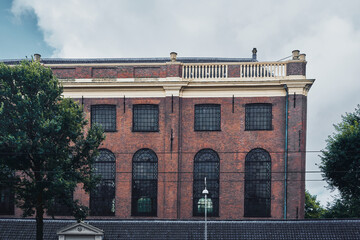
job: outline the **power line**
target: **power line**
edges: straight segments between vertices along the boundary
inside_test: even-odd
[[[56,153],[48,153],[42,152],[44,153],[14,152],[1,152],[0,155],[16,155],[14,156],[20,155],[24,155],[31,154],[36,156],[37,155],[59,155]],[[158,155],[165,154],[195,154],[199,152],[200,150],[198,151],[171,151],[160,151],[154,152]],[[298,150],[289,150],[288,153],[319,153],[326,152],[326,150],[306,150],[302,151]],[[249,153],[252,149],[256,149],[258,147],[254,147],[256,148],[253,148],[248,151],[215,151],[216,153],[221,154],[235,154],[239,153],[241,154],[245,154]],[[113,154],[118,155],[124,154],[129,155],[133,155],[133,154],[140,149],[137,150],[133,152],[115,152],[111,151]],[[267,151],[266,149],[262,148],[271,154],[282,154],[286,152],[284,151]],[[359,151],[346,151],[346,153],[360,153],[360,149]],[[107,149],[108,150],[107,148],[99,148],[99,150],[103,149]]]
[[[263,181],[276,182],[283,182],[286,180],[282,179],[260,180],[248,180],[243,179],[239,180],[219,180],[220,183],[232,183],[245,182],[260,181],[265,182]],[[322,182],[327,180],[315,179],[307,179],[289,180],[289,179],[286,181],[291,182]],[[176,180],[162,180],[156,179],[158,180],[148,180],[151,181],[164,182],[164,183],[168,182],[175,183],[179,182]],[[125,182],[130,183],[134,180],[130,179],[128,180],[118,180],[115,182]],[[179,181],[183,183],[185,182],[189,183],[193,183],[195,181],[191,180],[181,180]],[[50,183],[54,181],[46,181],[42,180],[44,181],[38,181],[35,183]],[[1,181],[4,183],[14,182],[12,181]]]
[[[194,173],[194,171],[157,171],[158,174],[190,174]],[[318,170],[307,170],[303,171],[287,171],[287,173],[299,174],[302,173],[323,173],[322,171]],[[48,170],[43,170],[39,171],[30,171],[33,173],[37,172],[48,173],[64,172],[65,173],[72,172],[74,171]],[[245,171],[220,171],[219,174],[243,174],[248,173]],[[335,171],[330,171],[328,172],[335,173],[360,173],[360,170],[353,170],[347,171],[333,170]],[[132,171],[116,171],[112,173],[121,174],[132,174]],[[286,173],[283,171],[271,171],[270,173],[282,174]],[[209,172],[196,172],[199,173],[209,173]],[[210,173],[214,173],[215,172],[211,172]],[[266,172],[262,172],[260,173],[264,173]],[[18,171],[23,171],[21,170],[20,170]]]

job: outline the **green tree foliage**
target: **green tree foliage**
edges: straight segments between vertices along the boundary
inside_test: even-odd
[[[43,67],[39,62],[24,62],[15,66],[0,65],[0,169],[2,177],[2,184],[10,184],[14,190],[16,198],[16,203],[23,211],[23,216],[31,216],[36,214],[37,228],[37,239],[43,239],[43,216],[45,212],[51,210],[55,200],[70,207],[75,217],[80,219],[86,216],[86,207],[82,206],[77,200],[71,200],[74,190],[78,183],[83,183],[84,191],[90,191],[97,182],[91,175],[91,166],[98,147],[104,139],[104,134],[102,130],[96,127],[85,129],[87,125],[82,108],[72,100],[61,97],[63,90],[58,81],[49,68]]]
[[[320,205],[320,202],[315,198],[317,198],[316,195],[311,195],[306,189],[305,194],[305,218],[322,218],[324,213],[325,213],[325,209]]]
[[[358,199],[357,199],[337,198],[333,203],[328,205],[326,210],[324,214],[323,213],[324,218],[359,218],[360,208],[360,200]]]
[[[341,198],[334,203],[332,207],[334,207],[334,211],[341,208],[351,210],[352,216],[360,217],[360,207],[359,203],[360,195],[360,125],[359,127],[360,119],[360,111],[359,107],[352,113],[346,113],[342,118],[342,122],[334,126],[336,131],[333,135],[328,137],[326,149],[322,153],[321,157],[322,161],[320,167],[323,173],[324,178],[332,189],[338,189],[340,193]]]

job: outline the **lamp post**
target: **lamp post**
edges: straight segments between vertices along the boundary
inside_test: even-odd
[[[204,179],[205,187],[203,191],[202,190],[202,194],[206,195],[205,196],[205,228],[204,232],[205,240],[207,240],[207,196],[209,193],[206,187],[206,176]]]

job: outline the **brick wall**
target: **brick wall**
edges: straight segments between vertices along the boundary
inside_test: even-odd
[[[108,66],[100,67],[83,66],[67,67],[59,67],[53,66],[51,68],[55,76],[61,79],[89,78],[158,78],[173,77],[177,77],[181,76],[181,64],[170,64],[168,65],[140,66],[126,66],[106,67]]]
[[[101,147],[111,150],[116,156],[116,169],[118,173],[116,180],[116,218],[142,218],[140,217],[131,217],[131,185],[132,157],[135,152],[142,148],[151,148],[158,156],[158,205],[157,218],[166,219],[186,219],[197,218],[192,216],[193,170],[193,162],[195,154],[202,149],[211,148],[219,154],[220,160],[220,203],[219,216],[213,219],[243,219],[245,155],[252,149],[261,147],[270,153],[272,164],[271,205],[271,218],[283,218],[284,186],[284,169],[285,97],[275,97],[235,98],[233,113],[232,98],[167,98],[135,98],[125,99],[125,113],[124,111],[124,98],[104,99],[84,99],[85,109],[89,111],[92,104],[112,104],[117,106],[117,132],[107,133],[106,139]],[[289,133],[288,218],[303,218],[303,205],[304,181],[304,174],[298,171],[304,169],[304,139],[305,135],[301,135],[299,144],[299,131],[305,132],[305,114],[306,98],[302,96],[296,96],[296,108],[293,107],[293,98],[289,97]],[[246,103],[273,103],[273,130],[265,131],[245,131],[245,107]],[[132,132],[132,108],[133,104],[159,104],[159,132]],[[221,131],[194,131],[194,104],[221,104]],[[88,201],[87,195],[82,195],[84,201]],[[174,135],[171,147],[171,131]],[[88,111],[87,117],[91,117]]]
[[[271,190],[271,218],[278,219],[283,218],[284,198],[284,171],[285,97],[260,97],[234,98],[234,111],[231,98],[191,98],[167,97],[165,98],[125,98],[125,109],[124,98],[84,99],[86,117],[90,120],[90,111],[91,105],[100,104],[111,104],[116,106],[117,132],[106,132],[106,139],[101,146],[113,152],[116,157],[116,210],[115,217],[90,217],[94,218],[129,218],[192,219],[201,219],[201,217],[193,217],[192,199],[193,189],[193,163],[195,154],[202,149],[211,148],[219,154],[220,160],[220,199],[219,216],[211,219],[242,219],[244,215],[244,185],[245,157],[250,150],[256,148],[262,148],[270,152],[272,177]],[[306,105],[306,97],[289,95],[289,124],[288,195],[287,218],[304,218],[304,195],[305,185],[304,181],[305,159]],[[151,148],[158,156],[158,204],[157,217],[131,217],[132,158],[134,153],[141,148]],[[271,103],[273,117],[272,122],[273,130],[263,131],[245,131],[245,107],[246,103]],[[133,104],[159,104],[159,132],[132,132]],[[221,131],[194,131],[194,104],[221,104]],[[73,196],[85,204],[89,204],[89,196],[79,187]],[[17,208],[15,217],[20,217],[21,211]],[[173,138],[171,142],[171,131]]]

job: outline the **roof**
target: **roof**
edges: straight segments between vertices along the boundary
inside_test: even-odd
[[[169,57],[167,58],[41,58],[41,62],[45,64],[85,64],[114,63],[165,63],[171,61]],[[250,58],[227,58],[205,57],[178,57],[177,61],[185,63],[207,63],[212,62],[210,63],[219,62],[256,62],[256,59]],[[6,64],[17,64],[23,60],[30,61],[32,59],[4,59],[0,61]]]
[[[279,220],[266,220],[262,221],[208,221],[208,239],[235,239],[266,240],[289,240],[293,239],[304,240],[310,239],[315,240],[333,240],[360,239],[360,220],[289,220],[285,221]],[[159,240],[164,239],[204,239],[204,221],[157,220],[89,220],[85,222],[94,226],[104,231],[104,240],[127,239],[155,239]],[[26,240],[35,239],[35,219],[0,219],[0,237],[2,240],[13,239],[21,239]],[[56,232],[61,229],[75,222],[74,220],[44,220],[44,239],[51,240],[57,239]]]

